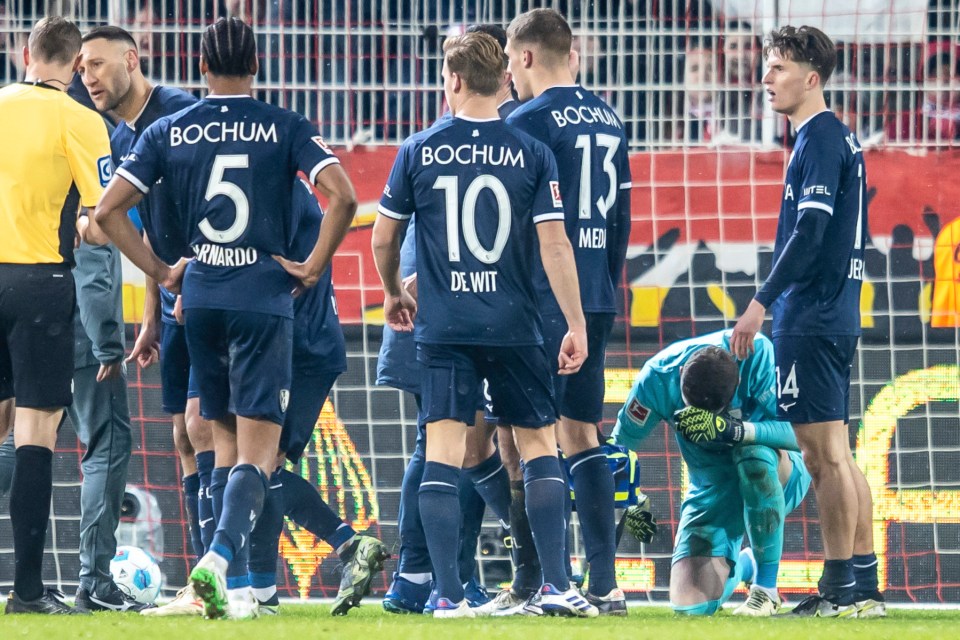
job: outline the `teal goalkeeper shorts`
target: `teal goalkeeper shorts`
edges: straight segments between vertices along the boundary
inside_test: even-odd
[[[673,564],[686,557],[726,557],[733,565],[737,561],[745,533],[744,507],[739,488],[736,473],[730,475],[728,481],[690,490],[681,507],[681,515],[672,560]],[[784,490],[785,504],[785,515],[791,513],[802,501],[811,484],[811,477],[804,464],[800,452],[786,452],[794,466]]]

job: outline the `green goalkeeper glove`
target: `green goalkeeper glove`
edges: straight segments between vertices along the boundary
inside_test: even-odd
[[[691,442],[699,444],[708,444],[713,443],[733,446],[743,441],[744,437],[744,427],[743,422],[726,412],[716,413],[695,407],[689,406],[675,413],[676,428],[685,439]]]
[[[650,511],[649,502],[649,498],[645,495],[641,495],[640,503],[627,508],[625,515],[625,527],[636,539],[645,544],[650,543],[654,536],[657,530],[657,522]]]

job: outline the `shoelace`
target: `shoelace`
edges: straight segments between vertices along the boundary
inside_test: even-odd
[[[769,596],[758,589],[752,589],[746,604],[748,608],[759,609],[761,608],[766,600],[772,600]]]

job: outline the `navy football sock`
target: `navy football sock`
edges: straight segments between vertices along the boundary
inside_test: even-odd
[[[267,479],[255,465],[242,464],[234,467],[230,474],[223,496],[223,506],[211,549],[229,561],[233,560],[243,549],[248,547],[250,532],[256,519],[262,510],[267,486]],[[242,574],[246,580],[246,566]]]
[[[511,500],[509,475],[502,462],[499,452],[495,451],[493,455],[483,462],[476,466],[464,469],[465,474],[469,477],[479,494],[501,522],[509,526],[510,522],[510,504]]]
[[[200,483],[198,474],[194,473],[182,478],[182,488],[184,497],[184,501],[188,519],[188,526],[193,550],[195,557],[199,559],[204,553],[204,546],[202,540],[198,510],[199,490]]]
[[[599,446],[582,452],[568,458],[576,501],[577,512],[583,536],[589,570],[589,592],[594,595],[605,596],[617,586],[614,571],[616,548],[616,525],[614,513],[614,484],[612,474],[604,452]]]
[[[570,587],[564,557],[564,539],[565,532],[562,507],[567,486],[562,478],[559,461],[556,456],[542,456],[525,462],[524,474],[526,509],[542,570],[543,582],[551,584],[564,592]]]
[[[853,557],[853,570],[855,578],[857,584],[856,588],[859,594],[870,595],[878,591],[878,562],[875,553],[860,555],[855,554]]]
[[[436,582],[435,593],[440,597],[446,598],[455,603],[462,601],[464,597],[463,587],[459,577],[458,564],[460,509],[458,497],[458,486],[461,470],[456,467],[436,462],[426,461],[419,492],[419,507],[428,549],[433,566]]]
[[[432,566],[420,516],[419,503],[419,489],[423,474],[425,462],[422,447],[419,442],[403,474],[398,519],[398,527],[401,546],[398,555],[398,574],[428,574],[432,572]]]
[[[820,594],[835,604],[844,605],[854,604],[856,592],[856,581],[854,576],[853,563],[852,559],[838,560],[825,560],[823,573],[818,584]]]
[[[283,529],[284,501],[280,470],[276,470],[270,477],[262,510],[250,534],[248,573],[250,585],[255,588],[261,589],[275,586],[279,539]]]
[[[214,520],[214,531],[217,527],[222,513],[224,493],[232,467],[215,467],[211,473],[211,482],[210,486],[211,496],[211,505],[213,510]]]
[[[511,481],[510,525],[511,555],[515,568],[515,575],[512,587],[514,592],[521,596],[527,596],[539,588],[542,583],[542,575],[538,556],[526,511],[525,498],[525,491],[523,481]]]
[[[299,526],[331,545],[335,551],[357,533],[339,517],[325,502],[317,489],[302,477],[282,468],[278,473],[282,493],[283,513]]]
[[[204,553],[208,551],[216,528],[211,491],[211,478],[214,466],[214,459],[215,455],[213,451],[196,452],[197,472],[199,484],[198,493],[198,521]]]
[[[478,539],[480,534],[486,505],[483,498],[476,489],[472,481],[466,474],[462,474],[459,483],[458,492],[461,514],[458,557],[458,571],[461,582],[465,584],[477,575],[477,563],[476,559]]]

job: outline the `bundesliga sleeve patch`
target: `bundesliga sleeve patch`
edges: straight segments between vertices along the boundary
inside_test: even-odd
[[[549,181],[549,183],[554,207],[562,207],[562,200],[558,181]]]
[[[649,416],[650,412],[650,409],[641,404],[636,398],[633,398],[627,408],[628,414],[636,421],[640,424],[644,424]]]
[[[105,156],[97,159],[99,181],[100,181],[101,186],[106,187],[113,175],[113,171],[112,162],[110,156]]]
[[[311,136],[311,140],[315,143],[322,149],[328,153],[333,153],[332,149],[326,144],[322,136]]]

